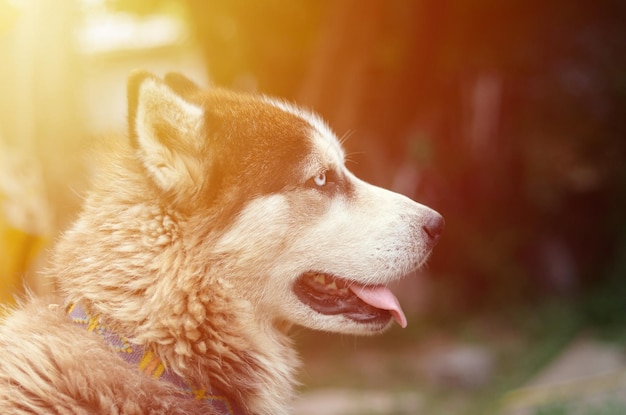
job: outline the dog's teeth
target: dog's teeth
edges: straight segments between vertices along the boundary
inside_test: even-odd
[[[345,287],[339,289],[339,293],[340,295],[344,295],[344,296],[349,294],[349,289]]]
[[[331,283],[327,285],[327,288],[331,290],[337,290],[338,288],[336,282],[337,281],[332,281]]]

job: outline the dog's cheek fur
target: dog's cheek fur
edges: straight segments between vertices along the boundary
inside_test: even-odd
[[[334,221],[333,216],[337,216],[337,209],[345,211],[346,201],[334,200],[317,191],[302,189],[286,193],[260,197],[247,204],[236,221],[216,243],[216,252],[230,263],[229,279],[239,293],[253,304],[258,319],[269,325],[284,321],[319,330],[358,334],[374,334],[388,328],[388,323],[379,327],[362,325],[341,316],[322,316],[299,301],[292,291],[293,283],[302,273],[313,270],[327,271],[340,276],[339,270],[344,269],[348,270],[353,266],[367,269],[369,273],[353,278],[362,281],[364,276],[371,277],[372,262],[366,250],[352,252],[355,245],[362,244],[364,238],[376,239],[377,235],[356,234],[349,228],[343,229],[349,222],[351,216],[342,214],[338,221]],[[355,236],[355,240],[350,242],[338,236],[337,228],[330,233],[325,226],[338,227],[349,234]],[[329,234],[336,235],[328,239]],[[340,222],[348,218],[346,223]]]
[[[340,316],[322,316],[305,306],[293,295],[292,286],[296,278],[308,271],[324,272],[364,284],[385,284],[391,280],[400,278],[421,265],[426,259],[429,252],[423,240],[422,223],[431,210],[403,196],[363,182],[345,172],[355,190],[349,195],[332,193],[331,197],[320,190],[302,188],[288,192],[256,198],[245,207],[232,227],[228,228],[215,246],[227,258],[237,258],[237,266],[229,272],[240,292],[257,307],[256,314],[265,315],[269,319],[286,320],[315,329],[361,334],[371,334],[389,327],[366,327]]]

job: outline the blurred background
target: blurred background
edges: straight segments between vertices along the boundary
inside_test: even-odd
[[[91,167],[86,154],[95,142],[125,132],[125,82],[130,69],[143,68],[160,75],[170,71],[182,72],[202,85],[211,84],[281,96],[319,112],[345,142],[350,169],[367,181],[401,192],[441,212],[447,220],[446,232],[425,270],[402,282],[396,290],[410,321],[406,332],[395,328],[380,339],[357,339],[300,331],[295,336],[307,362],[302,379],[307,384],[297,413],[352,414],[477,413],[626,413],[618,392],[625,391],[626,289],[626,3],[620,0],[539,2],[532,0],[301,0],[297,1],[201,0],[0,0],[0,302],[11,303],[26,283],[34,292],[50,293],[52,285],[38,277],[49,246],[77,212]],[[569,375],[567,388],[546,394],[542,374],[573,352],[574,367],[591,358],[589,373]],[[600,412],[583,412],[591,404],[578,398],[592,384],[603,384]],[[579,350],[590,351],[589,357],[579,357]],[[322,411],[321,400],[332,405]]]

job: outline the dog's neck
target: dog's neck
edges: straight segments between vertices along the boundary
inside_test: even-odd
[[[172,370],[166,367],[162,361],[152,351],[133,343],[128,339],[102,325],[98,316],[89,315],[80,304],[66,304],[66,312],[74,323],[88,331],[98,334],[110,348],[114,352],[124,360],[137,368],[146,375],[169,383],[179,389],[182,395],[192,399],[202,400],[210,404],[219,415],[244,415],[243,410],[224,393],[211,385],[207,382],[199,387],[191,384]]]
[[[295,382],[294,372],[298,366],[297,356],[289,338],[272,321],[260,320],[251,304],[230,292],[228,282],[222,279],[231,270],[219,268],[219,261],[212,261],[209,254],[192,256],[206,258],[206,264],[186,260],[185,253],[194,247],[184,246],[178,227],[180,220],[173,213],[147,204],[126,203],[115,212],[121,218],[113,218],[97,206],[112,206],[112,200],[102,201],[91,195],[80,218],[58,243],[52,271],[58,278],[59,288],[69,303],[81,303],[87,312],[99,316],[103,324],[155,353],[173,371],[191,383],[201,386],[209,377],[211,385],[230,393],[246,412],[257,415],[276,415],[287,414]],[[137,228],[129,229],[127,223],[137,223]]]
[[[231,408],[242,408],[233,410],[232,414],[277,415],[286,415],[293,394],[294,372],[299,362],[289,339],[284,331],[285,327],[272,327],[268,325],[255,331],[255,342],[251,342],[249,337],[241,333],[225,332],[213,341],[204,341],[205,346],[198,346],[198,342],[176,339],[168,335],[163,335],[157,339],[149,340],[154,334],[147,336],[138,331],[127,336],[137,350],[153,352],[156,358],[164,364],[169,374],[166,378],[184,379],[184,385],[196,385],[196,391],[207,391],[212,395],[223,396],[219,391],[228,391]],[[127,333],[120,328],[128,326],[104,315],[100,315],[99,322],[104,327],[114,327],[115,333]],[[85,315],[95,315],[102,308],[95,304],[91,303]],[[222,410],[226,407],[218,402],[218,410],[225,414],[232,413]],[[200,339],[212,335],[201,329]],[[229,318],[220,315],[219,319]],[[182,383],[177,380],[176,385]]]

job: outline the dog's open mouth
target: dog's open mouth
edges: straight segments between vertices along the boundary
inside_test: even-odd
[[[293,289],[299,300],[321,314],[328,315],[336,315],[341,314],[354,321],[362,323],[379,323],[388,322],[392,317],[401,327],[406,327],[407,321],[397,299],[391,291],[385,286],[365,286],[352,281],[321,273],[308,272],[302,275],[296,282]]]

